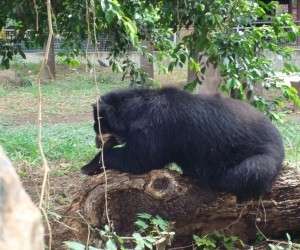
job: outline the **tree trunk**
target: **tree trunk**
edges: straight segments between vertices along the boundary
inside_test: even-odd
[[[196,90],[197,93],[215,94],[221,92],[218,90],[221,80],[221,75],[220,66],[215,67],[211,64],[209,64],[206,68],[206,70],[204,74],[204,81],[201,86],[198,83]],[[187,83],[189,83],[193,82],[196,78],[196,74],[195,70],[190,70],[188,67],[188,72]],[[196,54],[193,58],[195,62],[198,62],[198,54]],[[206,63],[207,59],[206,55],[202,59],[201,63]],[[201,74],[200,72],[197,74]]]
[[[49,54],[48,56],[46,65],[45,70],[45,75],[48,79],[49,78],[55,79],[56,77],[55,56],[54,45],[54,36],[52,36],[50,47]]]
[[[251,201],[238,203],[235,196],[228,194],[215,192],[207,188],[200,187],[196,181],[170,170],[164,169],[162,170],[155,170],[143,175],[131,175],[114,171],[107,171],[108,183],[107,189],[108,195],[108,207],[110,220],[113,222],[114,228],[119,235],[126,236],[131,235],[136,229],[133,225],[137,213],[149,213],[153,215],[159,215],[170,222],[175,222],[175,244],[180,245],[187,239],[191,243],[193,234],[202,235],[210,233],[214,230],[218,230],[228,234],[237,236],[246,241],[256,240],[258,228],[267,237],[277,237],[286,232],[295,232],[300,230],[300,172],[291,170],[284,171],[279,177],[271,191],[264,195],[261,201]],[[107,223],[105,211],[105,179],[103,174],[92,177],[88,177],[80,188],[75,199],[66,213],[66,218],[62,223],[75,230],[71,230],[65,226],[61,229],[57,228],[60,237],[59,242],[72,239],[77,241],[86,242],[88,237],[88,224],[93,227],[102,229]],[[100,235],[94,231],[89,239],[96,239]],[[79,215],[79,210],[85,221]]]
[[[147,57],[141,55],[140,60],[140,65],[141,69],[147,73],[148,74],[148,78],[150,78],[154,79],[154,71],[153,62],[149,62],[147,58]],[[141,44],[144,46],[146,46],[149,53],[153,54],[153,46],[149,41],[143,40],[142,39]],[[147,81],[146,79],[146,85],[150,84],[149,83],[148,79]]]

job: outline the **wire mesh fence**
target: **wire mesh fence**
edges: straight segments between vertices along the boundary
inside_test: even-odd
[[[18,42],[17,39],[17,34],[15,30],[13,29],[4,29],[0,35],[0,45],[3,44],[17,44],[22,47],[23,52],[28,53],[39,53],[44,51],[43,47],[30,45],[29,47],[25,45],[25,42]],[[89,41],[84,39],[81,43],[81,48],[83,51],[92,52],[99,51],[101,52],[110,51],[110,46],[113,42],[113,36],[105,35],[107,36],[100,36],[97,41],[97,48],[92,44],[87,42]],[[54,48],[55,52],[63,51],[64,50],[63,46],[65,39],[59,36],[55,36],[54,39]],[[27,39],[30,39],[29,30],[28,34],[25,35]],[[133,47],[129,46],[129,49]]]

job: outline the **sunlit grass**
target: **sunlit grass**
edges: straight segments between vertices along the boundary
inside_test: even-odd
[[[286,154],[286,161],[294,163],[297,168],[300,169],[300,121],[286,121],[285,124],[281,125],[278,126],[284,142]]]
[[[94,134],[92,122],[86,122],[82,123],[64,124],[48,125],[44,125],[42,129],[42,143],[44,152],[47,160],[53,163],[72,163],[74,167],[82,166],[83,164],[91,159],[97,151],[94,144]],[[37,127],[33,125],[26,125],[28,126],[5,127],[0,125],[0,143],[9,157],[15,163],[16,167],[21,162],[26,162],[32,165],[36,165],[41,163],[41,159],[37,144]]]
[[[104,94],[112,90],[120,88],[124,88],[128,86],[128,82],[121,82],[121,76],[109,72],[101,73],[97,73],[96,77],[97,83],[95,83],[93,74],[74,72],[70,70],[64,75],[59,75],[58,80],[41,85],[43,118],[47,117],[56,118],[65,116],[67,123],[49,124],[43,122],[42,135],[42,145],[47,160],[56,166],[65,165],[73,167],[80,167],[91,159],[97,151],[94,144],[94,133],[92,123],[92,112],[91,105],[96,99],[99,94]],[[30,165],[34,166],[41,165],[41,158],[37,143],[37,118],[38,90],[36,85],[33,83],[28,85],[19,87],[8,88],[0,87],[0,94],[1,109],[0,122],[0,144],[14,164],[14,166]],[[13,66],[14,70],[19,70],[23,72],[36,73],[41,65],[22,62],[16,62]],[[90,113],[90,120],[85,122],[79,122],[81,116],[85,116]]]
[[[57,81],[46,84],[42,84],[41,88],[43,107],[42,111],[44,116],[52,118],[56,116],[64,117],[73,116],[79,116],[88,112],[91,112],[91,104],[95,102],[99,94],[101,95],[115,89],[128,87],[129,83],[127,82],[121,82],[120,77],[110,73],[100,74],[97,75],[97,87],[92,75],[88,74],[78,75],[79,74]],[[11,121],[11,125],[15,125],[13,121],[18,120],[17,124],[20,124],[20,120],[24,120],[23,125],[27,123],[27,117],[37,116],[38,104],[38,91],[37,86],[34,84],[21,87],[0,89],[1,114],[0,125],[6,125]]]

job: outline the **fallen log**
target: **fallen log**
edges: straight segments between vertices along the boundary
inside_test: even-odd
[[[154,215],[159,215],[170,222],[174,222],[175,232],[175,239],[177,243],[186,238],[191,243],[193,234],[204,235],[217,230],[237,236],[245,241],[256,240],[258,231],[269,238],[277,237],[287,232],[300,232],[300,171],[292,170],[283,171],[270,191],[263,196],[261,200],[243,202],[239,203],[233,195],[213,191],[202,187],[194,180],[167,169],[162,170],[155,170],[143,175],[131,175],[114,171],[107,171],[107,179],[108,209],[109,217],[113,224],[115,231],[122,236],[131,235],[136,229],[133,224],[137,213],[148,213]],[[59,233],[58,237],[62,237],[60,242],[67,240],[86,242],[88,238],[95,243],[99,237],[99,233],[90,234],[89,226],[102,229],[107,223],[107,219],[105,207],[105,178],[102,174],[91,177],[87,177],[65,215],[63,229],[56,229]]]

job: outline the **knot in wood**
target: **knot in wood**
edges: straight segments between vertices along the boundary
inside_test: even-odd
[[[178,195],[178,192],[180,188],[178,187],[178,183],[174,177],[175,176],[173,176],[166,172],[159,172],[160,175],[157,175],[157,172],[152,172],[154,173],[150,175],[150,179],[146,186],[145,192],[150,195],[156,199],[163,200],[169,200],[173,198]]]

